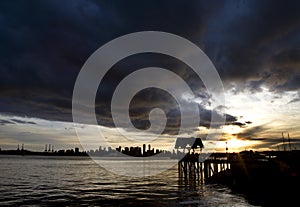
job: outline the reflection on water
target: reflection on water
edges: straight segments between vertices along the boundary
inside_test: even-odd
[[[67,157],[11,156],[0,156],[0,206],[26,206],[30,205],[43,206],[52,206],[56,205],[69,206],[197,206],[202,207],[206,206],[210,207],[221,206],[252,206],[241,196],[231,194],[228,188],[215,185],[178,185],[177,170],[176,165],[168,171],[155,176],[138,178],[118,176],[103,169],[87,157]],[[126,161],[118,161],[118,165],[126,165]],[[115,162],[112,160],[107,160],[107,162]]]

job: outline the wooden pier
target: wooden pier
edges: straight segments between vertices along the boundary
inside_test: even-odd
[[[210,155],[203,155],[208,157],[205,159],[200,157],[199,159],[199,154],[189,154],[183,158],[183,159],[178,162],[178,176],[182,183],[188,183],[192,182],[203,183],[211,177],[221,172],[222,172],[226,171],[230,169],[230,162],[228,159],[227,153],[214,153]]]
[[[270,151],[260,152],[244,151],[237,153],[213,153],[209,155],[197,154],[187,154],[183,159],[178,162],[178,177],[181,184],[203,183],[210,182],[215,182],[219,183],[250,186],[255,183],[263,183],[268,181],[270,183],[278,183],[283,181],[288,184],[292,180],[298,182],[300,173],[299,161],[300,157],[300,151]]]
[[[255,152],[251,150],[249,151],[243,151],[236,153],[229,153],[227,152],[206,154],[202,152],[203,145],[200,138],[189,139],[183,138],[177,140],[176,144],[177,152],[182,152],[183,154],[187,148],[188,152],[182,159],[178,161],[178,179],[179,185],[188,185],[190,186],[205,183],[216,183],[228,185],[235,189],[243,189],[243,191],[248,191],[252,193],[260,192],[261,193],[267,192],[273,197],[272,193],[274,194],[284,194],[291,186],[296,184],[297,188],[300,184],[300,167],[299,163],[300,157],[300,150],[267,151]],[[198,150],[198,154],[194,152]]]
[[[286,206],[291,206],[298,202],[299,192],[295,191],[300,185],[300,167],[299,163],[300,157],[300,150],[285,149],[276,151],[263,151],[257,152],[251,151],[243,151],[236,153],[228,153],[226,148],[226,152],[222,153],[216,153],[206,154],[202,152],[203,145],[200,138],[189,139],[183,138],[177,140],[176,145],[177,151],[177,155],[182,155],[188,149],[188,153],[182,159],[178,160],[178,186],[191,189],[205,183],[214,183],[228,186],[235,192],[241,193],[258,203],[264,204],[267,206],[275,206],[279,205]],[[196,150],[200,153],[195,153]]]

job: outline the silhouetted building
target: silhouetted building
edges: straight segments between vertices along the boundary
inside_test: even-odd
[[[130,153],[129,152],[129,148],[127,147],[126,146],[123,152],[126,154]]]
[[[146,153],[146,144],[143,144],[143,154],[145,157]]]
[[[79,152],[79,148],[77,146],[75,149],[75,154],[78,154]]]

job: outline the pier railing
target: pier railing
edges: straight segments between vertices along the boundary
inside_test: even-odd
[[[233,161],[227,153],[214,153],[210,155],[201,154],[201,155],[197,154],[189,154],[183,158],[183,159],[178,162],[178,175],[180,179],[178,179],[183,181],[181,182],[196,182],[203,183],[211,177],[221,172],[224,172],[230,169],[230,162]]]

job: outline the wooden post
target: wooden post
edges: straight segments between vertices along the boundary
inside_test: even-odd
[[[205,160],[203,164],[204,164],[204,179],[207,180],[208,178],[208,169],[209,171],[208,166],[208,164]]]
[[[218,162],[217,164],[215,160],[215,163],[212,165],[214,166],[213,175],[218,173]]]

